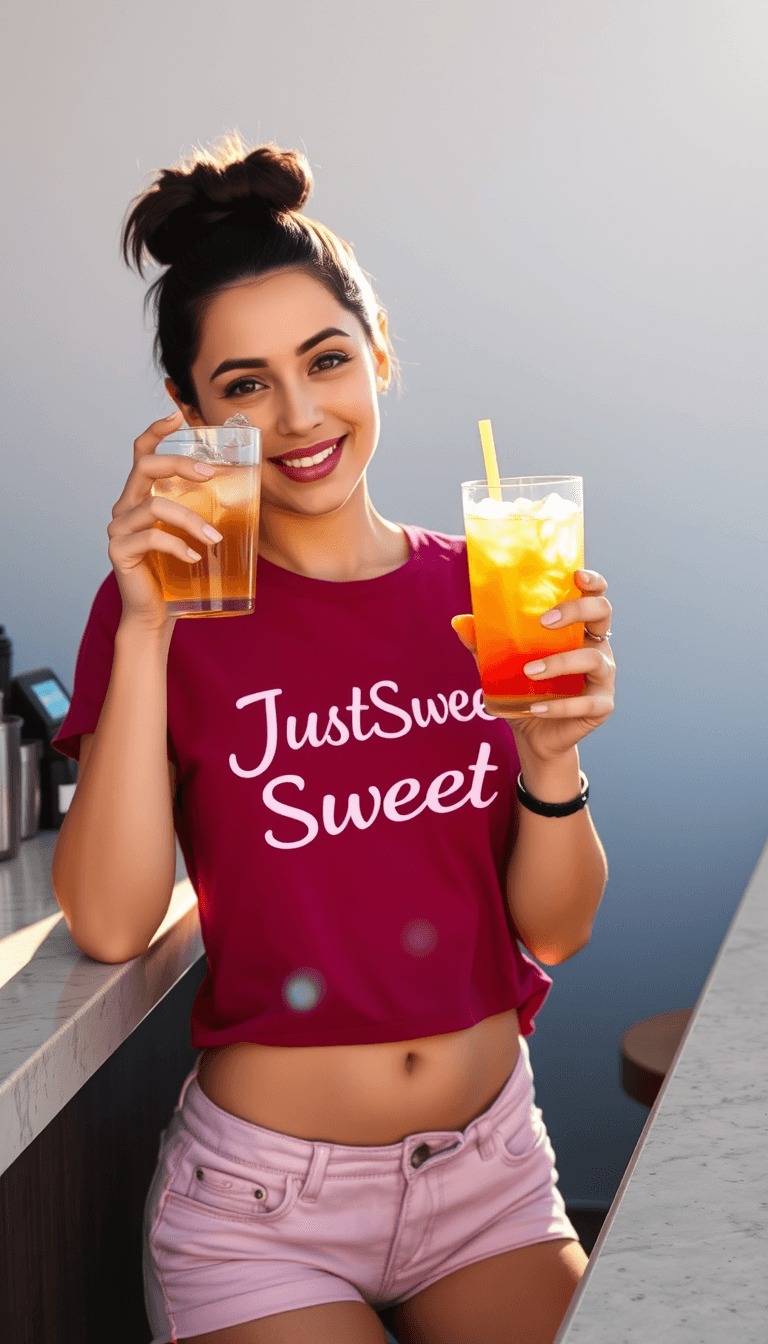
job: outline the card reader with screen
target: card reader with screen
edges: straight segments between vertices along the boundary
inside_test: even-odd
[[[41,778],[41,828],[55,828],[60,826],[71,801],[76,781],[76,764],[60,754],[51,744],[69,710],[70,696],[54,672],[48,668],[40,668],[18,675],[12,679],[5,698],[5,713],[21,716],[24,720],[23,737],[43,739],[44,747],[40,764]]]

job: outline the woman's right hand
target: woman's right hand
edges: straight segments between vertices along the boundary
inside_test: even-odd
[[[122,494],[112,510],[113,519],[107,530],[110,539],[108,553],[118,581],[123,603],[122,622],[136,623],[157,631],[165,631],[176,619],[168,616],[160,587],[146,560],[149,552],[160,551],[174,554],[187,566],[199,560],[201,549],[213,543],[204,533],[205,519],[181,503],[151,495],[151,485],[158,479],[179,476],[198,483],[214,474],[213,469],[184,455],[155,454],[155,450],[165,437],[178,429],[181,423],[181,412],[177,411],[170,416],[152,424],[134,443],[134,464]],[[155,526],[158,520],[184,530],[189,536],[190,544]],[[195,557],[189,551],[194,547]]]

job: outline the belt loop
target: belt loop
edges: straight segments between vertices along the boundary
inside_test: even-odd
[[[196,1079],[199,1060],[193,1069],[186,1078],[182,1086],[176,1109],[181,1111],[183,1107],[185,1098],[192,1081]]]
[[[331,1149],[329,1144],[315,1143],[309,1170],[299,1199],[308,1203],[315,1203],[320,1192],[328,1163]]]
[[[482,1118],[477,1121],[478,1129],[478,1148],[480,1156],[483,1161],[489,1160],[494,1155],[496,1148],[496,1141],[493,1126],[493,1122],[486,1118]]]

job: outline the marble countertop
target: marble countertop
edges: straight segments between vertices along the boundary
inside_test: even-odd
[[[121,965],[93,962],[74,945],[52,890],[50,872],[58,831],[44,831],[22,843],[18,858],[0,864],[0,1158],[0,1174],[5,1171],[203,953],[196,899],[179,856],[174,891],[168,912],[147,953]]]
[[[768,849],[766,845],[711,971],[672,1066],[647,1121],[576,1294],[555,1344],[718,1344],[727,1339],[743,1344],[767,1344],[768,1324]]]

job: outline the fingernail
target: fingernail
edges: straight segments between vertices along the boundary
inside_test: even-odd
[[[534,714],[543,714],[548,712],[548,704],[540,702],[530,704],[530,712]]]
[[[545,626],[553,626],[561,620],[562,613],[558,610],[554,609],[543,614],[540,619],[541,624]]]
[[[175,418],[180,413],[177,408],[164,418],[167,420],[171,420]]]
[[[204,464],[199,463],[195,463],[195,470],[200,474],[206,477],[210,477],[214,475],[214,468]]]
[[[546,665],[545,661],[536,661],[524,665],[523,670],[526,675],[533,676],[545,671]]]
[[[191,548],[187,548],[187,554],[189,558],[195,561],[200,561],[202,556]]]
[[[575,572],[577,576],[583,583],[588,583],[592,580],[592,576],[590,572],[582,569]]]
[[[213,542],[219,542],[223,540],[223,535],[211,526],[206,524],[202,529],[205,536]]]

